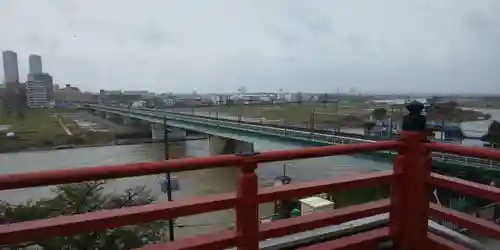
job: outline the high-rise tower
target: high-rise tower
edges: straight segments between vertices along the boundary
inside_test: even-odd
[[[13,51],[7,50],[8,51],[3,51],[2,56],[3,58],[4,80],[7,85],[14,83],[18,83],[19,81],[18,61],[17,57],[17,53]]]
[[[43,72],[42,67],[42,60],[40,55],[35,55],[33,54],[29,56],[29,73],[32,74],[39,74]]]

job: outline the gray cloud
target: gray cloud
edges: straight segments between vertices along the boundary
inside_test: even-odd
[[[467,0],[415,0],[405,1],[393,0],[373,1],[365,0],[267,1],[195,0],[173,1],[153,0],[145,1],[113,0],[101,1],[37,0],[5,0],[0,2],[0,48],[19,51],[21,76],[27,73],[27,57],[31,52],[43,55],[44,68],[51,73],[59,84],[73,84],[87,90],[96,91],[101,88],[126,89],[145,89],[161,92],[193,92],[233,91],[243,84],[251,91],[275,91],[282,89],[293,91],[346,91],[352,87],[365,92],[469,92],[500,93],[500,4],[498,0],[471,1]]]

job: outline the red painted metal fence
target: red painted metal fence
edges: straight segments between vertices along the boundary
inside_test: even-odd
[[[431,173],[430,151],[446,152],[467,156],[488,158],[500,161],[500,151],[424,142],[424,134],[416,132],[403,132],[402,139],[365,144],[330,146],[258,153],[251,155],[228,155],[209,157],[181,159],[158,162],[129,164],[117,166],[105,166],[5,175],[0,176],[0,190],[12,189],[135,176],[220,167],[238,166],[240,173],[236,194],[226,194],[103,211],[24,222],[0,226],[0,246],[48,238],[89,232],[143,223],[232,208],[236,209],[236,230],[227,230],[166,243],[146,246],[141,249],[219,249],[236,246],[240,249],[258,249],[258,242],[265,239],[282,236],[378,214],[390,212],[389,226],[311,246],[304,249],[375,249],[381,240],[392,239],[395,249],[465,249],[455,243],[428,232],[427,220],[431,216],[446,220],[486,236],[500,238],[500,227],[492,223],[430,203],[429,190],[433,187],[446,188],[465,194],[482,197],[500,203],[500,189],[454,178]],[[276,188],[258,189],[256,170],[258,163],[367,152],[378,150],[395,150],[399,152],[395,160],[394,171],[377,172],[345,178],[294,184]],[[312,195],[334,190],[385,185],[391,185],[391,198],[358,205],[258,225],[258,203]]]

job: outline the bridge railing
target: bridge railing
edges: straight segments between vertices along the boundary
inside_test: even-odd
[[[272,134],[278,134],[292,137],[317,140],[337,144],[346,144],[359,143],[372,142],[374,141],[360,138],[353,138],[331,133],[325,133],[328,131],[309,131],[302,129],[292,127],[285,129],[281,126],[262,124],[258,124],[250,122],[237,122],[236,120],[226,119],[218,119],[211,117],[189,114],[168,112],[168,114],[188,117],[192,119],[206,122],[206,119],[215,120],[220,120],[219,124],[232,127],[240,127]],[[434,159],[443,162],[456,163],[468,165],[469,164],[475,164],[484,167],[500,167],[500,162],[492,160],[475,157],[459,156],[452,154],[441,152],[433,152],[432,155]]]
[[[148,115],[159,119],[163,117],[163,114],[167,114],[169,119],[180,120],[203,125],[211,125],[217,127],[223,127],[241,130],[253,131],[259,133],[282,136],[285,137],[293,137],[298,139],[311,140],[315,140],[321,143],[342,144],[348,144],[374,142],[373,140],[369,140],[358,138],[353,138],[331,134],[327,134],[320,132],[307,131],[305,130],[294,128],[285,128],[277,126],[270,126],[266,124],[259,124],[244,122],[239,122],[235,120],[225,119],[217,119],[213,117],[209,117],[196,115],[170,112],[163,113],[161,110],[147,109],[131,110],[129,112],[136,114]],[[475,157],[461,156],[453,154],[441,152],[432,152],[432,156],[434,160],[441,162],[492,168],[500,168],[500,161]],[[106,107],[119,111],[123,108]]]

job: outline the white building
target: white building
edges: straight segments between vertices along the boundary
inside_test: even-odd
[[[271,102],[275,100],[276,99],[276,95],[264,93],[262,94],[240,94],[231,96],[230,99],[237,102],[242,102],[245,104],[263,102]]]
[[[55,96],[54,93],[54,89],[53,78],[50,74],[46,73],[31,73],[31,72],[27,75],[28,81],[35,82],[42,82],[44,85],[46,89],[47,93],[47,97],[49,101],[54,101]]]
[[[229,95],[213,95],[211,99],[214,104],[223,105],[227,104],[227,103],[229,99]]]
[[[4,79],[7,84],[10,83],[17,83],[19,82],[19,78],[18,63],[17,53],[13,51],[3,51],[2,55],[3,59]]]
[[[39,74],[43,73],[42,68],[42,61],[41,56],[32,54],[32,55],[29,56],[29,73],[32,74]]]
[[[279,92],[277,98],[280,101],[289,101],[290,93],[284,92]]]
[[[302,93],[286,93],[283,98],[285,101],[290,102],[298,102],[303,101],[303,97]]]
[[[43,82],[33,81],[28,81],[25,83],[26,91],[26,98],[27,106],[31,108],[38,108],[47,107],[49,106],[49,102],[47,94],[47,90],[46,87]]]
[[[146,107],[146,101],[140,100],[138,101],[134,101],[131,106],[131,108],[142,108]]]

